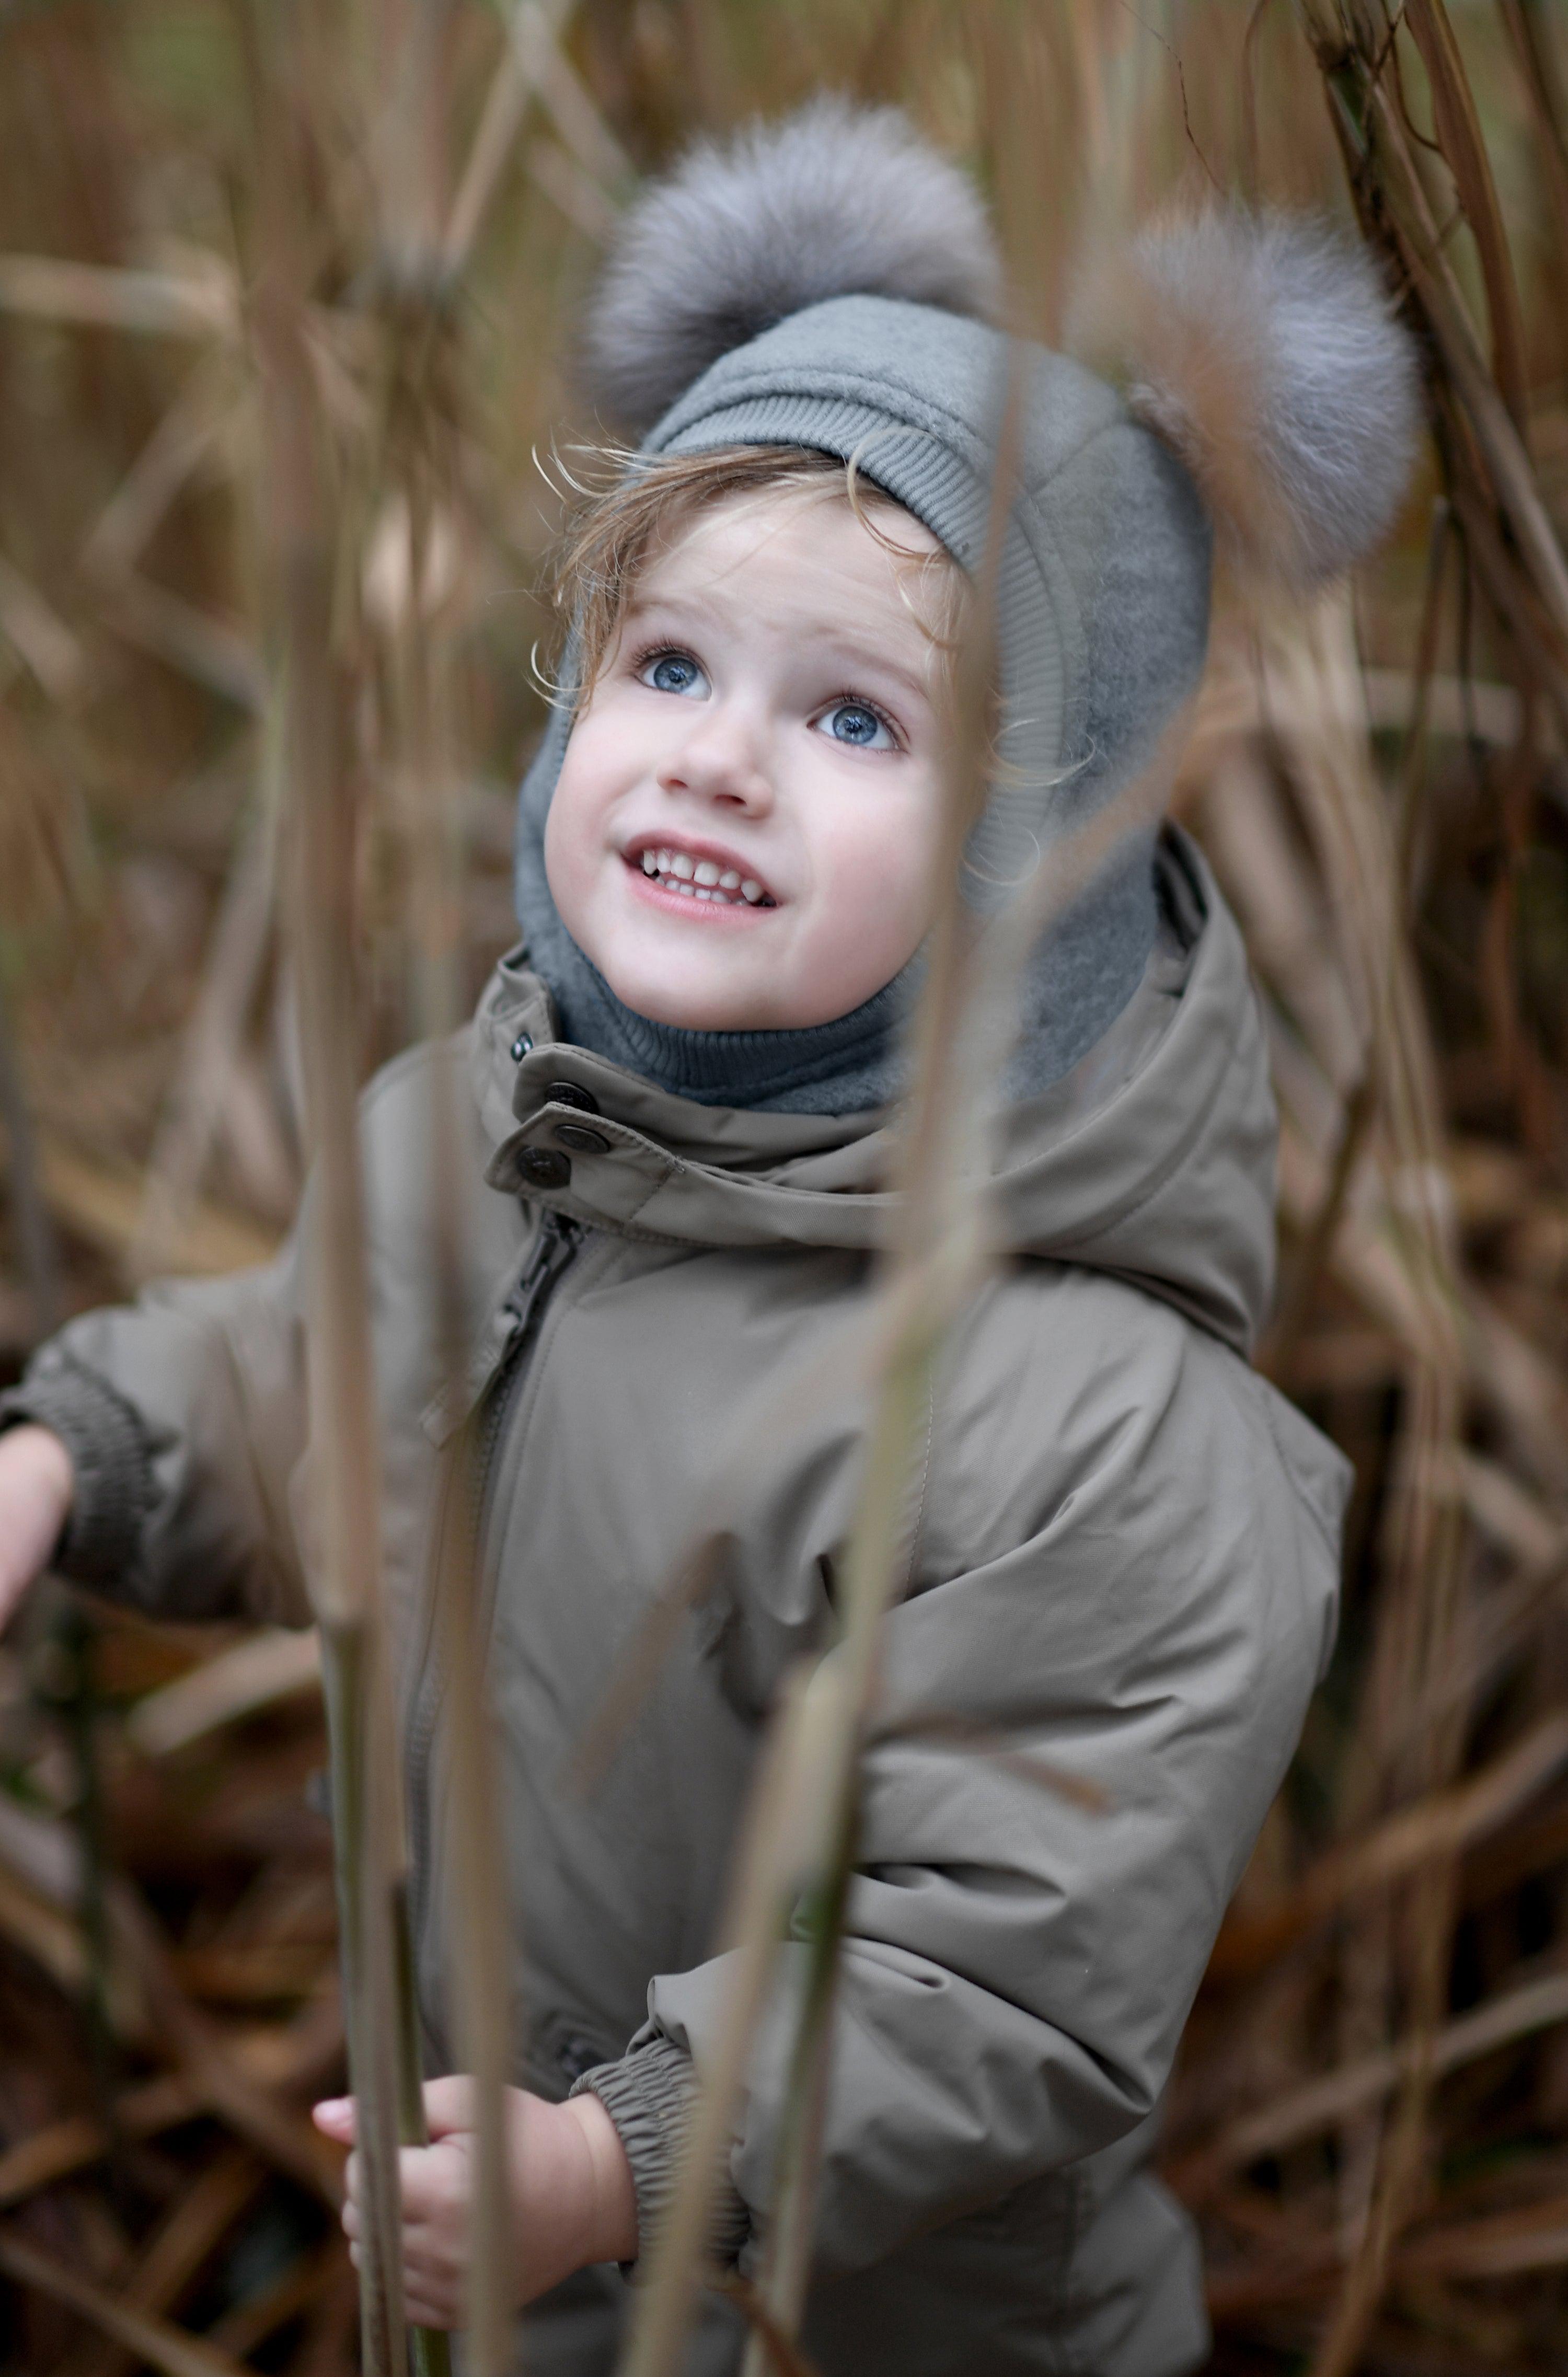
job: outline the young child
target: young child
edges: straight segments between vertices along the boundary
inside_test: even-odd
[[[400,1650],[421,1996],[435,2070],[449,2071],[441,1694],[427,1588],[441,1482],[460,1429],[475,1448],[517,1966],[518,2285],[533,2371],[608,2372],[626,2311],[620,2264],[647,2250],[724,1994],[714,1926],[760,1732],[783,1674],[830,1636],[864,1415],[849,1352],[887,1212],[902,1023],[922,965],[954,646],[983,540],[1003,360],[997,263],[973,192],[895,116],[828,104],[685,165],[634,212],[597,301],[588,343],[600,402],[644,443],[579,526],[562,581],[571,629],[559,711],[522,791],[518,886],[525,943],[500,964],[472,1027],[466,1254],[475,1320],[460,1406],[440,1397],[428,1265],[427,1050],[401,1057],[365,1093],[363,1125],[386,1487],[386,1561]],[[890,1621],[843,1959],[806,2347],[826,2377],[1178,2376],[1207,2349],[1191,2228],[1146,2167],[1173,2056],[1220,1918],[1287,1761],[1333,1630],[1344,1463],[1247,1363],[1272,1287],[1274,1113],[1242,945],[1200,856],[1131,805],[1115,854],[1033,954],[991,1165],[999,1262],[943,1351],[906,1579]],[[999,575],[999,794],[1046,854],[1138,780],[1193,689],[1207,636],[1211,525],[1302,583],[1347,566],[1390,518],[1414,429],[1412,365],[1363,260],[1312,233],[1218,217],[1139,251],[1131,401],[1062,357],[1031,349],[1011,528]],[[166,1287],[69,1325],[6,1400],[0,1451],[0,1611],[42,1565],[168,1617],[307,1620],[292,1499],[308,1437],[293,1252],[259,1274]],[[467,2083],[429,2084],[433,2144],[403,2158],[410,2311],[437,2326],[460,2318],[470,2149]],[[583,1797],[565,1772],[618,1651],[694,1541],[707,1540],[712,1589],[657,1671],[600,1787]],[[736,2113],[721,2206],[720,2255],[754,2269],[783,2075],[760,2051]],[[964,1740],[976,1736],[1048,1759],[1105,1793],[1095,1813]],[[734,2317],[713,2307],[690,2365],[737,2366]]]

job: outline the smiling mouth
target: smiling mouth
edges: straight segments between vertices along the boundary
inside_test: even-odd
[[[678,846],[654,843],[628,854],[627,863],[664,891],[702,905],[770,909],[777,904],[762,881],[709,857],[696,855]]]

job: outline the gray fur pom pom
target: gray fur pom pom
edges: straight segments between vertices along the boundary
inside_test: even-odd
[[[1368,252],[1311,221],[1217,210],[1154,226],[1136,240],[1126,264],[1084,284],[1074,312],[1077,339],[1119,372],[1131,408],[1177,452],[1198,484],[1230,556],[1246,570],[1305,591],[1343,572],[1371,550],[1392,522],[1407,479],[1421,417],[1414,344],[1397,323]]]
[[[806,305],[837,295],[872,293],[913,300],[985,318],[999,305],[1002,275],[982,199],[964,174],[928,145],[895,108],[866,110],[829,96],[781,121],[756,125],[724,146],[701,142],[634,205],[618,234],[589,312],[583,345],[583,376],[589,394],[608,417],[641,434],[720,356]]]

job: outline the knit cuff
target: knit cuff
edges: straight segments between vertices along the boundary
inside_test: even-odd
[[[138,1560],[142,1524],[156,1498],[151,1452],[140,1420],[131,1404],[95,1373],[64,1354],[53,1352],[35,1364],[18,1385],[0,1395],[0,1431],[29,1423],[44,1426],[66,1444],[73,1470],[72,1505],[50,1565],[73,1582],[102,1590],[113,1590]]]
[[[630,2276],[640,2271],[675,2193],[683,2142],[698,2084],[691,2056],[668,2038],[656,2035],[617,2061],[592,2069],[575,2083],[570,2094],[592,2093],[600,2099],[615,2122],[632,2171],[638,2211],[639,2252],[637,2263],[624,2266]],[[710,2227],[710,2252],[719,2266],[733,2268],[750,2232],[750,2211],[724,2170],[721,2176]]]

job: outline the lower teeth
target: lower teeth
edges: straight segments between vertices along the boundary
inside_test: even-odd
[[[755,901],[748,900],[741,893],[729,891],[716,887],[700,886],[676,876],[644,866],[643,871],[649,879],[666,890],[679,895],[722,905],[744,905],[756,908],[768,907],[775,904],[766,895]]]

